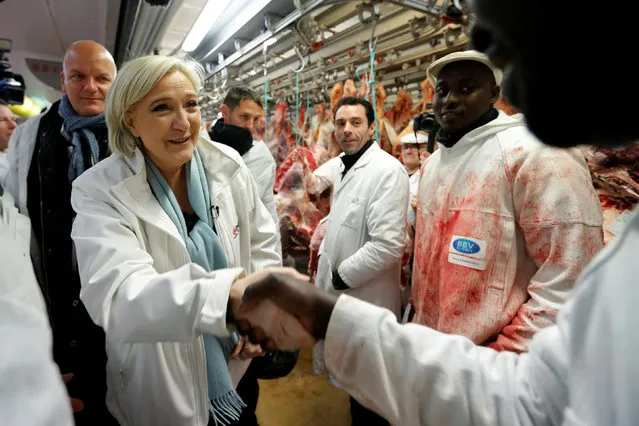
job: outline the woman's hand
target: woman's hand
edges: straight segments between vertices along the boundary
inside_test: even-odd
[[[241,360],[248,360],[258,356],[264,356],[265,352],[259,344],[254,344],[250,342],[246,336],[241,336],[240,340],[239,340],[235,349],[232,354],[232,358],[238,358]]]

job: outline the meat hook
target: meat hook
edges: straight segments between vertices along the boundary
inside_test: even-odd
[[[306,60],[305,59],[299,50],[297,46],[296,45],[294,49],[299,58],[301,63],[301,67],[298,69],[297,70],[292,67],[289,67],[290,69],[296,73],[300,73],[301,72],[304,70],[306,64]]]

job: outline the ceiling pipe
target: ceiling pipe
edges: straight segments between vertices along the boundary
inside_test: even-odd
[[[299,19],[305,14],[310,12],[323,4],[326,0],[311,0],[304,5],[303,13],[298,10],[294,11],[272,26],[272,29],[266,31],[242,48],[239,55],[234,58],[227,58],[225,62],[217,65],[213,70],[213,72],[207,75],[206,79],[210,78],[215,74],[230,65],[241,56],[251,56],[262,52],[262,44],[285,29]],[[216,52],[212,50],[205,55],[205,58]]]

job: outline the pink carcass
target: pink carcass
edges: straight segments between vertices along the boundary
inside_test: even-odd
[[[296,143],[296,137],[293,131],[293,125],[287,118],[287,104],[278,104],[275,113],[271,119],[265,135],[265,142],[273,154],[277,164],[280,164],[295,147]]]
[[[582,149],[589,165],[593,182],[602,205],[605,232],[604,237],[606,244],[614,237],[614,233],[610,231],[610,227],[624,211],[631,210],[639,203],[639,141],[628,146],[612,149],[587,147]]]
[[[287,231],[288,249],[295,251],[303,251],[308,250],[313,233],[319,222],[325,215],[313,202],[307,192],[307,187],[312,178],[312,173],[317,167],[312,153],[308,148],[299,147],[292,151],[277,169],[275,185],[275,201],[282,229]]]

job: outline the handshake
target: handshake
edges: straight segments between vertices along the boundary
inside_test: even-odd
[[[328,325],[337,297],[322,291],[309,284],[309,278],[290,268],[270,268],[263,271],[240,278],[231,287],[229,302],[234,321],[240,334],[247,335],[252,343],[258,343],[266,350],[293,350],[298,348],[312,346],[319,340],[325,338]]]

